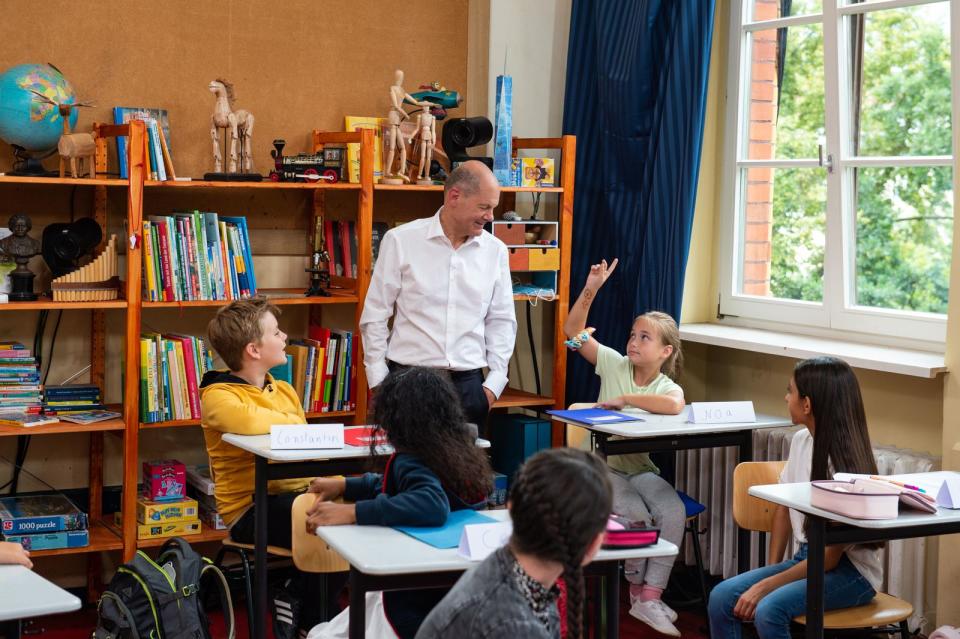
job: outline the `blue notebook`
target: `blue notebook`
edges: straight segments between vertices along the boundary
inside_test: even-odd
[[[458,547],[464,527],[469,524],[476,524],[495,523],[497,520],[470,509],[454,511],[450,513],[445,524],[439,527],[394,526],[395,529],[435,548],[445,549]]]
[[[626,414],[620,412],[603,409],[591,408],[593,409],[561,410],[548,410],[547,413],[572,421],[588,425],[593,425],[614,424],[628,422],[641,422],[645,420],[637,416]]]

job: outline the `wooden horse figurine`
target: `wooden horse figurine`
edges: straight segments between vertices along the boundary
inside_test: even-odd
[[[233,110],[235,96],[232,84],[224,79],[219,78],[209,83],[208,89],[217,97],[211,120],[210,132],[213,145],[215,172],[223,172],[223,161],[218,138],[218,129],[224,129],[224,134],[229,133],[229,156],[228,173],[236,173],[238,166],[237,146],[239,141],[240,151],[240,173],[253,172],[252,151],[252,138],[255,120],[253,115],[245,110]]]
[[[71,133],[69,129],[70,114],[74,105],[66,104],[57,106],[63,121],[63,133],[58,143],[58,151],[60,156],[59,171],[59,177],[65,177],[67,163],[69,163],[70,178],[82,177],[82,173],[87,173],[91,179],[96,177],[95,159],[96,151],[96,133]]]

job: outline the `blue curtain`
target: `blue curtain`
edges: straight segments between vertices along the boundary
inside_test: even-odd
[[[599,340],[623,352],[633,317],[649,310],[662,310],[679,320],[684,274],[688,254],[698,179],[715,4],[714,0],[574,0],[572,9],[564,107],[564,133],[577,135],[577,153],[570,304],[580,292],[591,264],[618,256],[620,264],[593,304],[588,321]],[[569,354],[566,402],[597,400],[599,379],[579,355]]]

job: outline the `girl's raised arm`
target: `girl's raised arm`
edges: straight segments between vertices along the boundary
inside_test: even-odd
[[[589,309],[597,293],[615,269],[618,263],[618,258],[614,258],[608,267],[606,260],[592,266],[584,287],[575,303],[571,308],[564,324],[564,330],[568,340],[567,345],[574,350],[578,350],[581,355],[592,364],[596,365],[598,342],[590,336],[593,332],[593,328],[585,328]]]

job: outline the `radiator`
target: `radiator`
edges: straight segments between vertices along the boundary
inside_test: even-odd
[[[736,447],[682,451],[677,453],[676,486],[705,505],[707,509],[700,517],[699,527],[707,532],[700,538],[707,573],[726,578],[737,574],[737,529],[732,516],[732,486],[733,470],[738,460]],[[926,539],[888,541],[885,551],[884,591],[912,603],[916,612],[909,622],[911,628],[924,627],[932,607],[926,601],[935,601],[934,593],[928,591],[936,586],[934,581],[927,585],[926,566]],[[925,472],[936,469],[940,461],[924,453],[888,447],[874,447],[879,474]],[[800,427],[794,427],[761,429],[754,432],[754,461],[786,460],[793,435]],[[751,569],[759,566],[759,533],[751,533]],[[694,565],[694,557],[689,543],[685,543],[681,553],[687,565]]]

